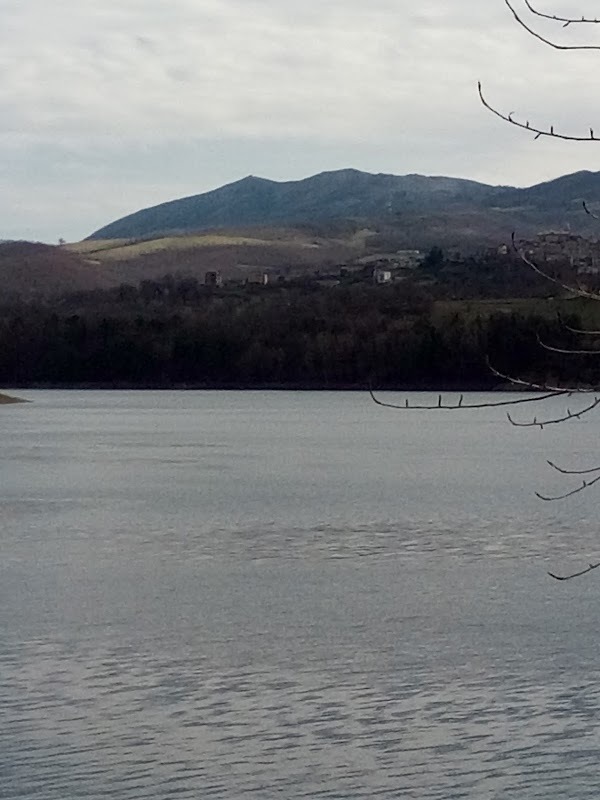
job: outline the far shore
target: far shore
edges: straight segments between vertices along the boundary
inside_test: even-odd
[[[124,381],[70,382],[30,382],[18,385],[15,389],[54,391],[84,390],[99,391],[264,391],[274,391],[301,392],[305,391],[348,392],[370,392],[369,383],[322,382],[318,381],[294,382],[275,382],[215,381],[197,382],[139,381]],[[543,393],[541,388],[517,385],[509,382],[492,383],[488,381],[456,382],[443,381],[400,384],[389,383],[371,386],[374,391],[453,393],[481,392],[524,392],[532,394]],[[0,394],[0,402],[31,402]],[[581,385],[581,390],[590,391],[589,385]]]

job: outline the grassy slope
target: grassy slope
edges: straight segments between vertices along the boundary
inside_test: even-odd
[[[252,270],[268,269],[275,273],[296,274],[325,268],[362,256],[369,231],[339,235],[327,232],[321,236],[311,231],[257,228],[250,230],[217,231],[189,236],[175,236],[149,240],[91,240],[59,246],[28,242],[14,242],[0,243],[0,284],[4,301],[19,296],[26,299],[52,298],[68,292],[115,286],[122,283],[136,283],[145,279],[158,279],[167,274],[186,274],[204,281],[205,271],[220,270],[225,277],[242,277]]]
[[[308,233],[293,229],[263,229],[259,228],[243,231],[214,231],[188,235],[159,237],[145,240],[127,240],[123,239],[105,240],[87,240],[66,245],[67,250],[89,257],[91,256],[102,261],[109,260],[127,260],[151,253],[168,250],[173,251],[212,247],[266,247],[281,246],[293,248],[316,248],[333,244],[348,246],[364,246],[365,238],[371,232],[366,230],[344,236],[313,236]]]
[[[124,261],[134,259],[152,253],[163,251],[176,251],[206,247],[251,246],[270,245],[271,241],[264,239],[230,235],[209,234],[203,235],[168,237],[140,241],[132,240],[104,240],[98,248],[99,241],[85,241],[68,245],[69,250],[101,261]]]
[[[323,274],[341,265],[375,253],[417,248],[426,251],[435,243],[451,253],[457,250],[466,253],[509,241],[512,229],[526,236],[539,229],[539,219],[520,210],[485,210],[481,211],[427,214],[408,212],[388,218],[361,230],[356,222],[323,222],[297,227],[265,227],[220,229],[187,235],[141,239],[87,240],[58,247],[28,243],[11,243],[0,246],[0,280],[5,294],[18,293],[25,297],[54,296],[65,292],[113,286],[123,283],[135,284],[144,279],[158,279],[167,274],[185,274],[203,281],[206,271],[219,270],[225,278],[242,278],[252,271],[265,270],[288,277],[319,271]]]
[[[318,235],[303,230],[257,228],[248,230],[213,231],[202,234],[163,237],[149,240],[88,240],[67,245],[68,251],[100,269],[115,283],[125,282],[134,283],[145,278],[155,279],[170,273],[183,273],[203,279],[205,271],[219,270],[227,277],[241,276],[249,270],[263,269],[294,273],[309,272],[355,259],[365,253],[366,241],[372,231],[366,230],[344,234]]]

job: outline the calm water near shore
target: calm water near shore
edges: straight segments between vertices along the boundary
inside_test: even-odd
[[[512,428],[498,408],[472,412],[403,412],[379,408],[362,392],[20,392],[30,403],[0,410],[0,798],[156,800],[167,798],[304,798],[535,799],[545,800],[597,798],[600,781],[600,574],[560,584],[545,574],[576,569],[599,557],[598,492],[592,488],[561,503],[543,503],[533,491],[559,492],[576,483],[548,468],[547,457],[565,467],[586,468],[599,463],[600,414],[543,431]],[[514,415],[526,420],[531,412],[524,407]],[[547,414],[563,408],[555,399]]]

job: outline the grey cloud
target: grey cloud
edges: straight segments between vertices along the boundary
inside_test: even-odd
[[[4,220],[42,218],[65,175],[49,164],[27,169],[39,152],[62,154],[59,164],[69,164],[69,201],[61,206],[73,222],[40,224],[39,231],[52,227],[57,235],[79,235],[121,213],[185,192],[201,191],[251,172],[277,178],[296,178],[321,169],[349,166],[395,172],[440,172],[503,182],[526,183],[592,164],[590,151],[561,147],[555,142],[534,142],[485,113],[476,99],[476,81],[481,78],[491,101],[525,116],[577,128],[600,122],[591,118],[595,94],[594,77],[600,54],[558,54],[536,42],[514,24],[502,0],[423,0],[417,4],[408,0],[329,0],[293,0],[54,0],[4,0],[0,5],[0,160],[11,163],[2,180],[19,204],[1,208]],[[156,165],[166,151],[170,174]],[[122,180],[125,161],[131,164],[126,183]],[[574,36],[574,31],[553,31],[561,36]]]
[[[18,29],[2,45],[5,78],[0,98],[4,105],[17,101],[21,106],[12,123],[17,127],[36,126],[51,133],[112,134],[135,139],[149,127],[159,136],[175,136],[193,125],[199,135],[287,135],[298,129],[316,138],[361,137],[404,111],[393,104],[399,90],[406,110],[410,110],[410,100],[431,92],[432,102],[445,108],[445,98],[436,96],[436,85],[443,84],[446,93],[480,49],[464,30],[452,37],[452,26],[459,22],[438,3],[422,3],[419,22],[404,16],[411,4],[380,2],[366,6],[354,0],[324,4],[308,0],[298,12],[295,4],[278,2],[228,2],[173,0],[165,2],[105,2],[102,6],[79,0],[59,4],[58,9],[30,0],[28,13],[17,14],[18,0],[11,0]],[[461,61],[454,59],[460,49]]]

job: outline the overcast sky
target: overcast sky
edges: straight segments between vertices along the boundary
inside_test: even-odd
[[[476,84],[481,79],[490,102],[542,124],[554,123],[576,133],[600,122],[597,94],[600,52],[554,52],[516,26],[503,0],[212,0],[0,0],[0,238],[79,239],[120,216],[170,199],[200,193],[251,174],[278,180],[296,180],[322,171],[350,167],[372,172],[439,174],[524,186],[580,169],[600,170],[600,144],[573,144],[533,139],[491,116],[478,102]],[[562,42],[600,43],[600,32],[592,26],[553,27],[536,26]],[[598,14],[597,1],[536,0],[541,11]]]

